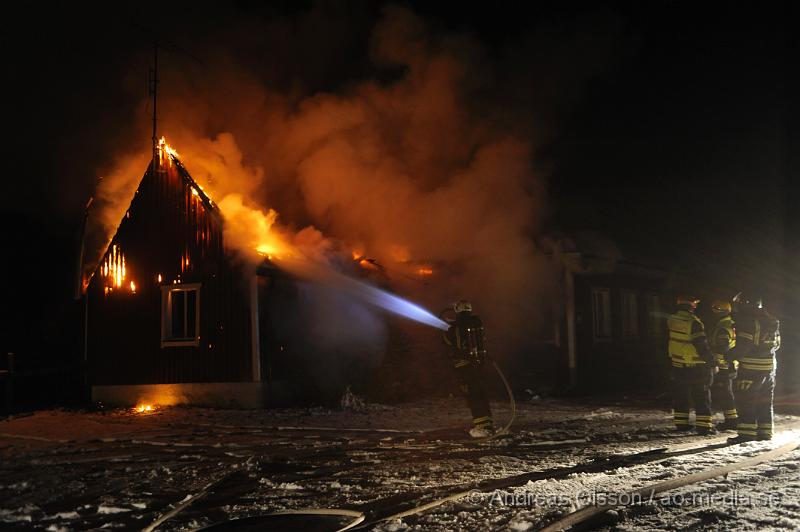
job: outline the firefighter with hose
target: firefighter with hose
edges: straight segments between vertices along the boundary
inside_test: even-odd
[[[472,314],[472,307],[470,302],[462,300],[454,304],[452,308],[455,312],[455,319],[450,321],[450,327],[444,334],[444,341],[449,346],[454,368],[458,374],[466,393],[467,401],[473,417],[473,425],[469,433],[473,438],[484,438],[492,436],[495,432],[492,414],[483,377],[483,370],[487,355],[484,343],[485,335],[482,320],[476,315]]]

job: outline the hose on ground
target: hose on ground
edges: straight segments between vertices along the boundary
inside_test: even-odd
[[[494,360],[492,360],[492,364],[503,383],[507,393],[511,410],[511,416],[507,424],[496,434],[506,434],[510,429],[516,417],[516,404],[512,389],[505,375]]]
[[[358,525],[364,521],[366,516],[363,512],[352,510],[328,508],[306,508],[308,509],[290,510],[284,510],[273,512],[267,515],[271,516],[292,515],[322,515],[337,516],[352,517],[353,519],[341,528],[337,529],[337,532],[344,532]]]

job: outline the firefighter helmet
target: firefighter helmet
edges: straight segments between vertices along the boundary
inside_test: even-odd
[[[470,302],[466,300],[459,300],[458,302],[454,303],[453,307],[456,313],[468,312],[472,312],[472,306]]]
[[[696,297],[691,295],[683,294],[677,297],[676,303],[679,305],[689,305],[695,310],[700,300]]]
[[[711,304],[711,308],[713,312],[718,313],[722,313],[729,314],[732,310],[732,306],[730,302],[722,300],[714,300]]]

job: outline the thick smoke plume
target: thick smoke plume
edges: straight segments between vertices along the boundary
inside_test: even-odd
[[[264,233],[273,232],[269,245],[291,244],[311,255],[351,254],[375,259],[396,291],[436,311],[454,300],[468,298],[486,322],[496,356],[527,347],[531,325],[551,306],[542,303],[556,286],[546,258],[537,252],[534,240],[545,210],[545,178],[533,169],[535,143],[549,126],[535,122],[531,106],[515,108],[519,99],[508,88],[508,75],[490,70],[484,50],[468,37],[431,31],[426,22],[405,8],[389,6],[371,32],[370,58],[377,77],[352,81],[335,89],[307,95],[301,90],[276,89],[262,80],[254,69],[238,66],[232,55],[210,52],[205,65],[180,67],[163,74],[160,129],[194,176],[226,214],[226,241],[252,257],[254,243],[265,241]],[[146,165],[147,154],[124,157],[101,183],[98,193],[108,207],[102,218],[109,229],[116,226]],[[536,104],[551,113],[557,98]]]

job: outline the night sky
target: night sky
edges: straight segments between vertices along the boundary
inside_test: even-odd
[[[786,298],[784,310],[790,316],[800,294],[797,211],[798,147],[797,10],[788,3],[608,2],[512,2],[496,6],[414,2],[407,4],[437,31],[465,34],[482,45],[487,63],[497,66],[495,100],[507,101],[508,113],[530,120],[519,127],[538,140],[534,164],[547,175],[547,202],[542,231],[553,233],[597,232],[617,243],[627,258],[766,294],[766,298]],[[266,8],[249,5],[158,9],[156,21],[143,6],[118,15],[68,6],[8,15],[3,37],[7,140],[6,170],[2,182],[3,250],[12,275],[7,277],[2,342],[4,350],[36,350],[37,345],[58,345],[70,320],[74,258],[83,205],[93,192],[98,173],[120,149],[120,133],[139,111],[137,104],[146,97],[148,60],[153,28],[180,48],[164,51],[162,82],[167,85],[175,63],[201,68],[223,49],[268,86],[305,93],[335,92],[362,78],[389,79],[398,73],[371,64],[368,49],[370,31],[384,6],[370,2],[275,3]]]

